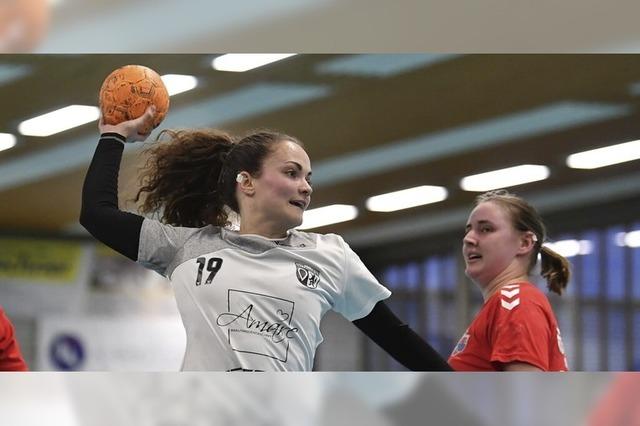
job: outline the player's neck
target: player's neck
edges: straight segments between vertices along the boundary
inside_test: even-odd
[[[239,234],[246,234],[257,235],[269,239],[281,239],[287,237],[287,231],[281,229],[281,227],[274,226],[274,224],[262,221],[241,220],[240,225]]]
[[[502,288],[508,285],[521,282],[528,281],[528,275],[518,268],[514,269],[508,267],[486,285],[482,289],[483,299],[485,303],[488,300],[498,291]]]

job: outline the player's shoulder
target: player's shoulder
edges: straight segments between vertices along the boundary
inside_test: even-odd
[[[528,282],[519,282],[501,287],[497,293],[494,302],[501,311],[513,312],[548,305],[548,302],[544,293],[533,284]]]
[[[523,282],[518,284],[523,299],[529,302],[534,302],[539,303],[541,302],[548,303],[547,297],[542,290],[532,283],[528,282]]]
[[[334,262],[343,263],[350,253],[346,248],[346,244],[342,238],[336,234],[325,234],[302,231],[295,231],[295,241],[296,243],[303,242],[308,252],[308,255],[324,262]],[[301,244],[295,244],[300,248]]]
[[[331,233],[326,234],[311,232],[296,230],[292,231],[297,238],[301,239],[305,239],[309,241],[313,241],[317,245],[340,247],[345,243],[341,236]]]
[[[220,238],[221,234],[222,227],[214,225],[209,225],[199,228],[185,228],[185,232],[191,235],[201,235],[210,237],[215,238]]]
[[[207,225],[203,227],[184,227],[165,224],[158,221],[145,219],[143,230],[143,234],[147,235],[148,239],[153,240],[168,241],[178,249],[184,250],[188,247],[201,245],[221,243],[222,239],[221,233],[222,227],[211,225]]]
[[[149,217],[145,217],[143,221],[143,228],[149,228],[154,230],[161,229],[167,232],[175,233],[179,233],[189,235],[205,232],[212,232],[219,233],[221,228],[218,226],[211,225],[207,225],[203,227],[187,227],[168,224],[161,221],[155,218]]]
[[[182,232],[185,246],[190,245],[197,245],[210,244],[223,245],[225,244],[223,234],[223,227],[212,225],[208,225],[200,228],[181,228],[180,231]]]

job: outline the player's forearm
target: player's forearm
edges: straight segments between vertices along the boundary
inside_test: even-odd
[[[82,193],[82,204],[80,222],[94,237],[117,251],[133,260],[137,260],[140,231],[144,218],[130,213],[123,212],[118,209],[118,176],[123,150],[124,139],[119,135],[112,133],[107,133],[102,135],[90,166],[86,175]]]
[[[369,315],[353,322],[362,331],[395,359],[411,371],[453,371],[447,362],[426,342],[407,325],[403,323],[389,309],[383,301],[377,304]]]
[[[378,344],[400,363],[410,370],[415,371],[453,371],[449,365],[432,346],[425,341],[407,325],[402,325],[389,332]]]

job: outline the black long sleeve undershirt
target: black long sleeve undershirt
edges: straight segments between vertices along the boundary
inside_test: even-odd
[[[397,361],[410,370],[415,371],[452,371],[451,367],[438,353],[435,349],[426,342],[407,325],[402,322],[389,308],[384,302],[380,300],[367,316],[352,322],[363,332]]]
[[[132,260],[137,261],[140,233],[141,228],[144,218],[134,214],[120,211],[118,207],[118,178],[125,140],[122,136],[114,133],[106,133],[101,136],[92,161],[86,175],[82,193],[82,204],[80,222],[94,237],[108,246]]]
[[[118,177],[125,139],[120,135],[113,133],[105,133],[101,137],[86,176],[82,193],[82,205],[80,222],[95,238],[132,260],[137,261],[141,228],[144,218],[134,214],[120,211],[118,207]],[[368,316],[352,322],[363,332],[405,367],[415,371],[451,371],[450,367],[434,349],[405,324],[401,322],[382,301],[377,303]]]

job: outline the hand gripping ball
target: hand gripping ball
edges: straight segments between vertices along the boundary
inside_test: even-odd
[[[169,104],[169,96],[166,87],[158,74],[153,70],[147,67],[139,65],[127,65],[117,69],[107,76],[102,85],[99,94],[100,109],[105,123],[114,125],[119,123],[137,118],[143,115],[149,105],[155,105],[156,111],[151,125],[139,131],[142,133],[148,133],[162,122],[168,112]]]

